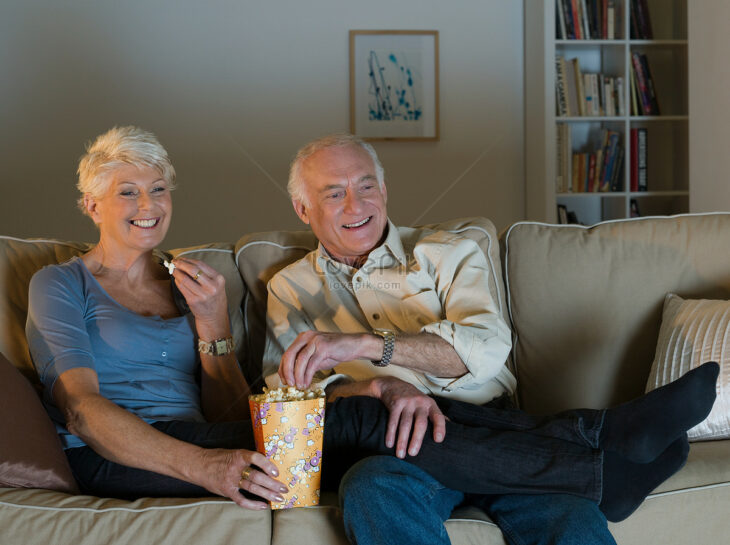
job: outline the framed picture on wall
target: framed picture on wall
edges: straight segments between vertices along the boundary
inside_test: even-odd
[[[439,81],[438,30],[350,30],[350,132],[368,140],[392,140],[435,141],[439,140]]]

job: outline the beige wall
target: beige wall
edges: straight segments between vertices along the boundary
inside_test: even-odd
[[[730,20],[730,3],[726,0],[689,0],[689,7],[689,63],[690,153],[690,207],[692,212],[730,211],[730,180],[728,176],[728,159],[730,153],[730,34],[727,27]]]
[[[145,0],[105,1],[3,0],[0,6],[0,210],[0,234],[16,236],[50,236],[68,239],[94,239],[92,223],[75,211],[75,167],[84,142],[115,124],[137,124],[155,132],[168,150],[177,169],[180,188],[175,195],[175,218],[166,245],[170,247],[215,240],[233,240],[246,231],[300,227],[284,191],[288,162],[298,146],[318,135],[348,129],[348,29],[439,29],[441,46],[441,141],[437,143],[376,143],[389,180],[390,216],[398,223],[426,222],[467,215],[490,216],[500,229],[524,214],[523,123],[523,2],[500,0],[410,0],[406,1],[292,0],[253,1]]]

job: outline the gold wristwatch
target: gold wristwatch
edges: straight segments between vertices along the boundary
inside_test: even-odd
[[[230,336],[223,338],[214,340],[209,342],[201,339],[198,340],[198,351],[202,354],[207,354],[215,356],[221,356],[233,352],[234,348],[234,342],[232,336]]]

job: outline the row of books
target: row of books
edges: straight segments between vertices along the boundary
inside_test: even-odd
[[[571,142],[571,124],[563,123],[557,127],[557,165],[556,188],[557,193],[572,193],[622,191],[622,174],[624,155],[624,147],[621,142],[621,134],[616,131],[604,129],[601,135],[601,143],[598,149],[584,152],[573,152]]]
[[[632,39],[653,39],[653,32],[648,9],[647,0],[631,0],[630,31]]]
[[[624,78],[581,72],[579,58],[566,59],[561,55],[556,55],[556,98],[557,116],[625,116],[624,93]]]
[[[557,127],[557,166],[556,189],[557,193],[566,193],[612,191],[622,191],[621,177],[624,158],[624,153],[619,133],[604,129],[601,136],[602,145],[599,149],[588,152],[573,153],[571,139],[572,128],[570,124],[564,123]],[[629,191],[634,192],[648,191],[648,128],[631,128],[630,133],[630,176]]]
[[[631,115],[660,115],[660,110],[657,98],[654,82],[647,58],[645,54],[634,51],[631,54],[631,60],[632,64],[630,72],[631,102]]]
[[[617,22],[621,20],[619,13],[621,3],[615,0],[556,0],[556,33],[557,39],[616,39],[619,26]]]

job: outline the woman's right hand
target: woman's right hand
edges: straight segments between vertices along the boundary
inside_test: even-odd
[[[278,471],[275,465],[263,455],[257,452],[243,449],[236,450],[226,449],[204,449],[199,467],[192,470],[201,473],[201,477],[197,480],[199,484],[215,494],[230,498],[241,507],[257,510],[266,509],[270,506],[266,502],[257,501],[244,497],[240,490],[245,490],[250,493],[273,502],[280,502],[284,499],[282,495],[288,491],[287,487],[276,479]],[[245,479],[241,477],[248,468],[252,468]]]

